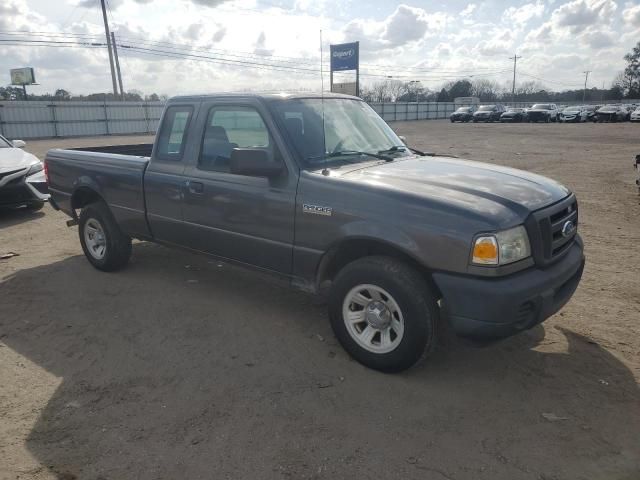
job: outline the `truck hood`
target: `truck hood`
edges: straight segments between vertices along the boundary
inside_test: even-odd
[[[478,211],[495,211],[497,204],[523,215],[565,198],[571,193],[566,187],[548,178],[520,170],[484,163],[444,157],[424,157],[420,156],[353,169],[337,174],[347,180],[367,183],[429,198],[439,202],[456,204]]]
[[[38,158],[31,154],[19,148],[0,148],[0,174],[25,168],[39,162]]]

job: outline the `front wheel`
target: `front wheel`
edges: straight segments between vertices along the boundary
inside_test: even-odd
[[[435,328],[439,312],[435,297],[427,283],[418,272],[405,263],[389,257],[367,257],[352,262],[341,270],[333,283],[329,300],[329,314],[333,331],[345,350],[356,360],[367,367],[385,372],[399,372],[412,366],[425,357],[435,344]]]
[[[115,271],[125,266],[128,262],[131,255],[131,238],[123,234],[106,204],[102,202],[97,202],[88,205],[82,209],[79,219],[79,235],[82,248],[89,262],[96,268],[103,271]]]

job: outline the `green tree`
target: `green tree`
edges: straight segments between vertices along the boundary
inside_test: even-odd
[[[467,97],[472,96],[472,85],[470,81],[466,80],[459,80],[453,83],[449,89],[448,94],[451,100],[455,99],[457,97]]]
[[[57,89],[54,94],[54,99],[57,100],[69,100],[71,99],[71,95],[67,90],[63,89]]]
[[[450,100],[449,95],[446,89],[444,88],[442,88],[437,97],[436,101],[439,102],[449,102]]]

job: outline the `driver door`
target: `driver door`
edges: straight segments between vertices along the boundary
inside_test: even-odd
[[[198,120],[199,146],[187,168],[183,212],[189,247],[246,264],[281,273],[290,274],[292,267],[295,203],[297,175],[292,174],[293,169],[290,161],[285,160],[285,148],[269,116],[258,101],[232,99],[232,102],[222,100],[202,103]],[[234,174],[230,172],[229,161],[233,148],[248,148],[265,150],[269,162],[281,162],[284,166],[282,175],[272,179]]]

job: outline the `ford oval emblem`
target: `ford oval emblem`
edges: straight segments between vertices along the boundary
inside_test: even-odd
[[[576,227],[572,220],[571,222],[570,220],[566,222],[565,222],[562,228],[561,232],[563,237],[568,237],[572,235],[575,231]]]

